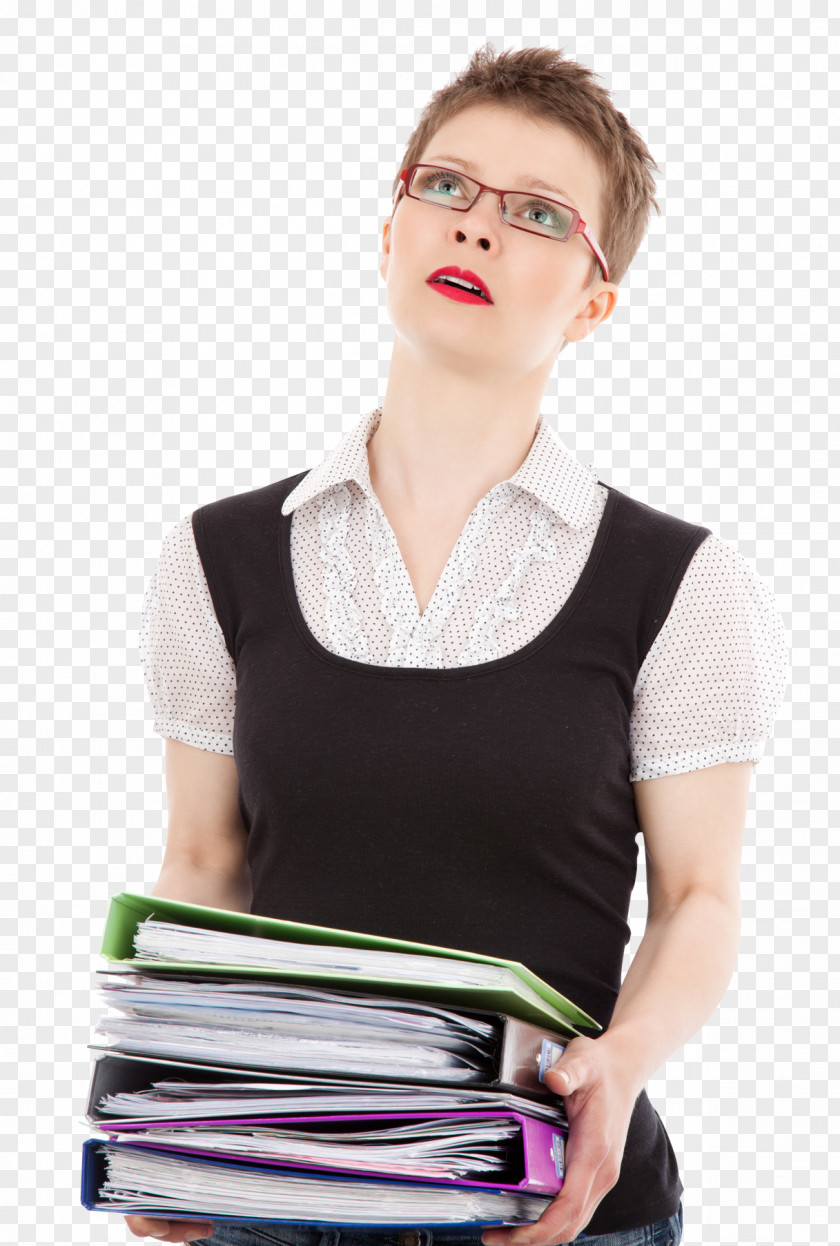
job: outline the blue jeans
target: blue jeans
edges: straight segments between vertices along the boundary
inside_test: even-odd
[[[304,1226],[275,1223],[216,1222],[212,1237],[195,1240],[193,1246],[480,1246],[481,1227],[458,1226],[438,1231],[427,1230],[339,1231],[325,1231]],[[679,1246],[682,1238],[683,1210],[681,1204],[677,1213],[669,1218],[644,1227],[602,1235],[589,1236],[584,1232],[572,1240],[586,1246]]]

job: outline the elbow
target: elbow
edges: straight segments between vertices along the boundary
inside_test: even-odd
[[[742,906],[739,888],[708,887],[701,884],[684,889],[679,894],[659,898],[658,903],[649,905],[648,924],[652,931],[691,924],[698,932],[705,946],[716,945],[724,959],[731,962],[731,970],[734,970],[739,948],[742,920]]]

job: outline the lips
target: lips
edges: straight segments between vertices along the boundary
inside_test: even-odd
[[[478,275],[469,270],[461,269],[455,266],[449,266],[438,269],[427,278],[427,284],[433,284],[438,277],[455,277],[471,283],[481,290],[488,303],[493,302],[486,284]]]

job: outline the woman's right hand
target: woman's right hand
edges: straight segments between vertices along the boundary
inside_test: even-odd
[[[175,1243],[190,1242],[213,1236],[213,1224],[209,1222],[159,1219],[146,1216],[128,1215],[123,1217],[131,1233],[139,1237],[152,1237],[163,1242]]]

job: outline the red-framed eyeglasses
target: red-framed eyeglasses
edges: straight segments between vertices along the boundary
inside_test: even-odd
[[[411,198],[450,210],[465,211],[470,209],[482,193],[489,192],[499,196],[499,210],[502,221],[509,226],[555,241],[564,242],[579,233],[592,250],[603,272],[605,281],[610,280],[606,259],[591,231],[576,209],[555,199],[538,194],[498,189],[484,184],[457,171],[438,165],[414,164],[400,172],[401,184],[394,199],[394,209],[403,191]],[[527,211],[541,211],[546,220],[522,220],[518,223],[511,218]],[[456,195],[441,190],[440,186],[448,182],[456,186],[460,194],[460,202]]]

